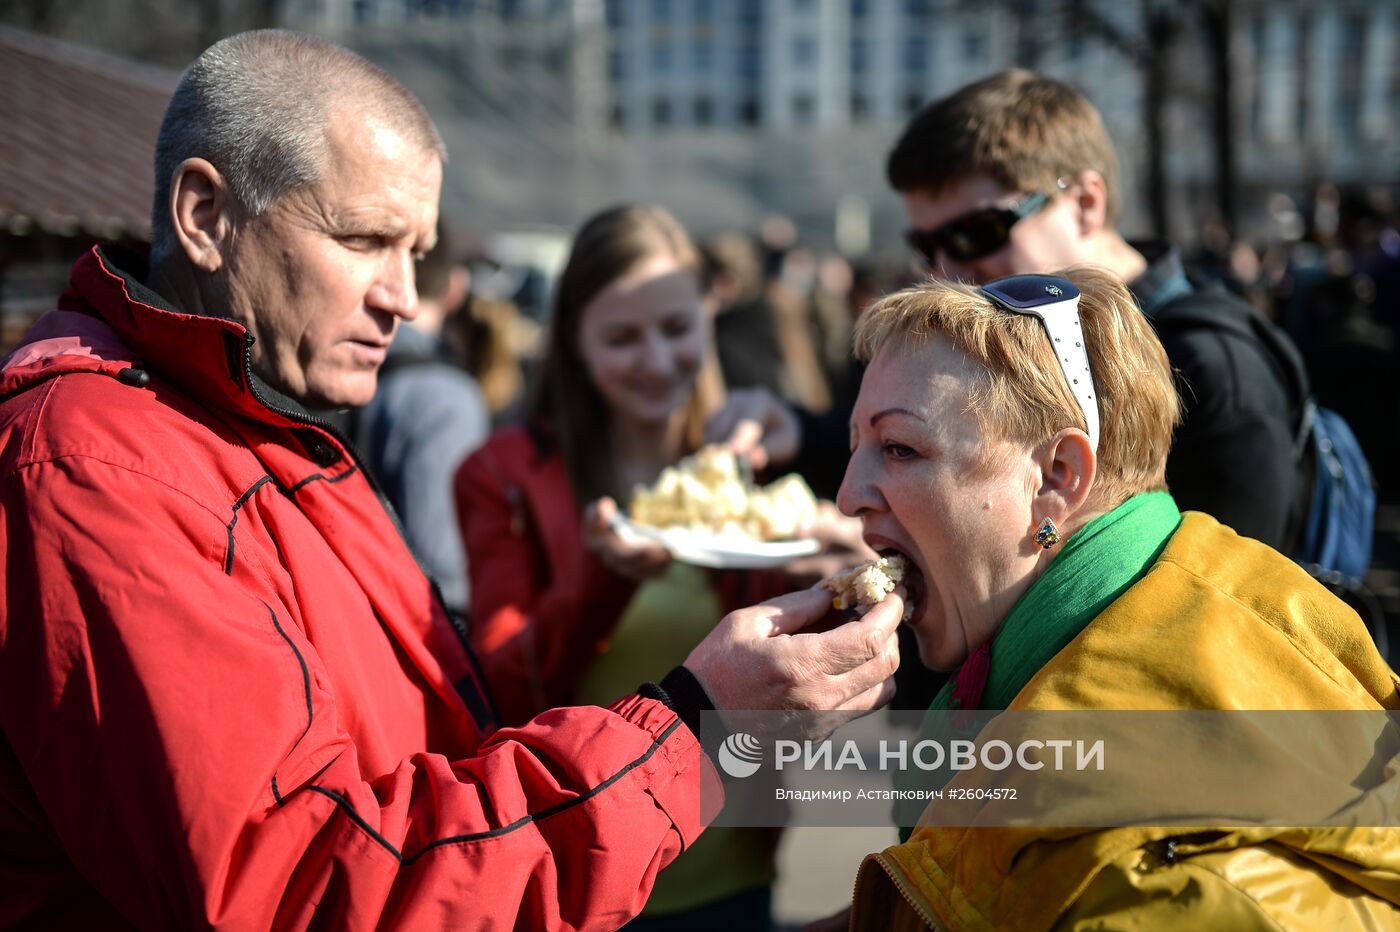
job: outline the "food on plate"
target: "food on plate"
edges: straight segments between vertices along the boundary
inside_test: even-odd
[[[793,538],[817,516],[817,501],[802,477],[791,473],[762,488],[743,477],[735,453],[720,446],[707,446],[671,467],[666,467],[652,487],[639,486],[635,488],[630,508],[631,519],[638,524],[661,528],[679,528],[767,541]]]
[[[766,540],[788,539],[794,537],[817,517],[818,506],[813,492],[801,476],[793,472],[749,493],[749,521],[757,526],[754,536]]]
[[[862,563],[837,573],[823,581],[823,586],[833,593],[832,607],[839,610],[854,608],[857,614],[864,615],[904,580],[907,566],[904,556],[891,555]],[[913,613],[913,600],[907,600],[904,612],[906,621]]]

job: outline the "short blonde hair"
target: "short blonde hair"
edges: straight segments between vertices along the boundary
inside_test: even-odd
[[[974,286],[933,281],[886,296],[862,315],[855,330],[856,357],[868,362],[887,346],[910,351],[939,333],[986,373],[970,390],[968,404],[985,433],[1007,441],[1036,445],[1068,426],[1087,430],[1084,416],[1070,390],[1040,319],[999,309]],[[1057,274],[1072,281],[1081,291],[1079,312],[1093,375],[1100,416],[1097,475],[1092,499],[1110,509],[1135,494],[1165,488],[1165,466],[1174,428],[1180,421],[1180,404],[1164,349],[1128,290],[1117,278],[1102,269],[1078,267]]]

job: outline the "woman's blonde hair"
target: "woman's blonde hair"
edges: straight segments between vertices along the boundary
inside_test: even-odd
[[[976,415],[984,432],[1003,440],[1035,445],[1070,426],[1087,429],[1085,419],[1066,381],[1042,322],[1034,316],[1012,313],[997,307],[974,286],[932,282],[889,295],[872,306],[858,321],[855,336],[855,355],[867,363],[888,346],[908,350],[925,344],[934,334],[940,334],[986,373],[969,391],[969,409]],[[1165,488],[1165,466],[1174,428],[1180,422],[1180,406],[1167,357],[1150,324],[1125,286],[1107,271],[1080,266],[1057,274],[1072,281],[1081,291],[1079,312],[1101,417],[1093,500],[1110,509],[1135,494]]]

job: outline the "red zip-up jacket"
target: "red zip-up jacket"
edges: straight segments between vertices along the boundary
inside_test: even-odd
[[[69,292],[0,366],[0,549],[5,599],[0,620],[0,924],[72,928],[614,928],[641,909],[656,873],[701,832],[700,784],[716,778],[690,730],[663,703],[634,694],[609,707],[551,710],[520,728],[493,730],[493,710],[471,658],[366,475],[334,434],[251,376],[247,331],[232,321],[177,313],[97,249],[76,263]]]
[[[581,515],[563,460],[543,427],[508,426],[496,432],[458,468],[454,481],[458,518],[467,551],[471,598],[471,636],[504,724],[517,724],[552,706],[569,703],[621,619],[638,586],[604,566],[586,547]],[[711,571],[711,578],[725,613],[791,591],[791,582],[775,573],[756,571]]]

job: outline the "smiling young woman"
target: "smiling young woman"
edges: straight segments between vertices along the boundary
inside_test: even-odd
[[[654,541],[621,539],[605,520],[636,484],[654,482],[659,472],[699,446],[706,417],[716,411],[722,391],[700,295],[698,255],[677,220],[657,206],[628,206],[605,211],[583,224],[557,288],[529,424],[500,431],[462,466],[455,483],[470,572],[472,635],[506,725],[559,705],[606,703],[659,670],[679,665],[727,611],[781,592],[750,573],[712,573],[675,561]],[[665,928],[767,929],[775,834],[769,830],[711,828],[661,876],[639,922]]]

